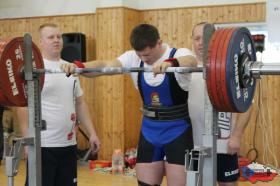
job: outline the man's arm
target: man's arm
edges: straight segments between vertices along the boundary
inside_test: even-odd
[[[187,55],[187,56],[178,57],[177,59],[179,63],[180,68],[181,67],[196,67],[197,65],[197,61],[195,57],[191,55]]]
[[[116,59],[117,60],[97,60],[91,61],[84,63],[82,64],[84,64],[86,68],[95,68],[110,67],[122,67],[122,66],[120,61]]]
[[[100,142],[92,123],[88,109],[88,108],[82,96],[76,98],[76,105],[77,119],[85,126],[86,130],[89,135],[89,140],[91,149],[93,154],[94,154],[99,150],[100,146]]]
[[[103,60],[99,60],[91,61],[84,63],[83,64],[85,68],[95,68],[112,67],[122,67],[122,65],[120,61],[116,59],[117,60],[107,61]],[[78,68],[78,66],[73,63],[65,63],[67,64],[62,64],[60,67],[67,75],[72,74],[74,73],[76,68]],[[93,73],[84,73],[83,76],[90,77],[94,77],[102,75],[103,74]]]
[[[234,154],[238,152],[240,148],[242,137],[245,129],[248,124],[250,117],[252,108],[251,107],[244,113],[233,113],[232,118],[232,123],[234,127],[233,132],[232,130],[231,136],[228,142],[228,153],[230,154]]]

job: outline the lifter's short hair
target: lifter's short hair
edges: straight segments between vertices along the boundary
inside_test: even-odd
[[[143,50],[147,47],[151,47],[151,48],[155,47],[159,39],[160,39],[158,30],[155,26],[148,24],[140,24],[133,29],[130,36],[130,43],[134,50],[139,51]]]

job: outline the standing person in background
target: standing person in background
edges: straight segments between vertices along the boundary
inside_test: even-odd
[[[237,154],[240,148],[242,136],[247,125],[250,117],[251,108],[245,113],[222,113],[228,117],[231,127],[231,133],[227,143],[227,154],[222,154],[218,152],[217,157],[217,180],[220,186],[236,186],[239,177],[238,158]],[[204,93],[205,81],[202,73],[193,73],[192,79],[190,87],[189,100],[189,105],[190,115],[193,126],[194,146],[203,146],[202,141],[204,129]],[[207,23],[205,21],[194,26],[192,33],[193,46],[198,62],[198,66],[202,67],[203,65],[202,59],[203,55],[203,31],[204,27]]]
[[[5,107],[4,109],[2,123],[3,121],[4,134],[6,133],[7,136],[14,138],[18,138],[22,137],[21,131],[20,129],[19,122],[17,116],[17,108],[15,107]]]
[[[75,77],[66,78],[65,74],[46,74],[44,86],[41,93],[42,115],[42,119],[46,121],[47,129],[41,132],[42,171],[42,186],[77,186],[77,158],[75,126],[77,121],[80,121],[85,127],[89,135],[89,142],[93,153],[96,153],[100,147],[100,143],[93,126],[86,103],[83,98],[83,92],[80,86],[79,78]],[[61,33],[57,25],[53,24],[45,24],[40,26],[39,30],[40,40],[40,45],[45,67],[49,69],[59,69],[60,65],[69,63],[61,59],[61,52],[63,44]],[[21,122],[22,133],[24,137],[28,137],[28,119],[27,108],[18,108],[19,121]]]
[[[134,50],[125,52],[116,59],[112,61],[104,61],[98,60],[82,64],[78,63],[74,64],[64,64],[60,67],[67,73],[73,73],[77,67],[90,67],[94,68],[101,67],[152,67],[154,73],[130,73],[135,86],[139,91],[143,101],[143,117],[140,137],[138,145],[136,171],[139,186],[157,186],[161,184],[165,171],[167,179],[168,186],[186,186],[185,160],[184,159],[186,151],[193,149],[192,129],[188,114],[188,105],[187,105],[189,85],[191,74],[169,73],[164,73],[167,67],[196,67],[196,60],[191,51],[185,48],[174,49],[161,41],[157,28],[152,25],[146,24],[140,24],[133,29],[130,36],[130,43]],[[85,76],[96,76],[96,73],[90,73]]]

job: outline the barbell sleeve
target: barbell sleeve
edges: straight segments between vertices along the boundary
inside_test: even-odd
[[[280,63],[265,63],[258,61],[251,64],[250,69],[251,75],[255,78],[261,79],[261,75],[280,75]]]

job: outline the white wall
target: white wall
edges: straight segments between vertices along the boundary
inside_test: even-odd
[[[98,7],[105,7],[124,6],[137,9],[148,9],[169,8],[180,7],[203,6],[211,5],[228,4],[236,4],[247,3],[262,2],[266,2],[266,0],[0,0],[0,19],[9,18],[27,17],[42,16],[62,15],[69,14],[73,14],[94,13]]]

